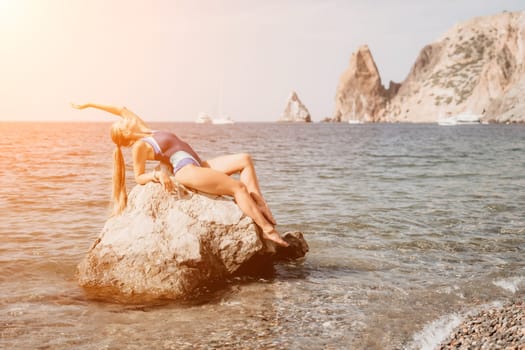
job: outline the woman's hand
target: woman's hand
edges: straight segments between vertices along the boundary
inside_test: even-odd
[[[159,172],[158,173],[158,177],[159,181],[162,185],[164,189],[168,192],[172,192],[174,189],[174,185],[170,177],[166,172],[162,171],[161,171]]]
[[[79,104],[81,105],[77,104],[71,103],[71,105],[73,108],[81,110],[89,107],[89,104]]]

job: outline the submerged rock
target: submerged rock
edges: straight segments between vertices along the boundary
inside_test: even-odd
[[[235,203],[230,199],[191,193],[180,200],[176,195],[166,193],[159,184],[150,183],[143,186],[139,185],[135,186],[130,193],[127,207],[121,215],[110,218],[106,223],[101,233],[78,266],[78,277],[80,285],[96,293],[109,293],[126,297],[136,297],[177,299],[190,296],[199,288],[223,279],[235,273],[245,264],[257,256],[267,258],[258,260],[270,265],[277,258],[296,257],[305,256],[308,247],[301,234],[302,243],[293,243],[290,248],[276,250],[270,242],[261,240],[259,228],[250,217],[245,216]],[[297,241],[297,234],[293,234],[292,241]]]

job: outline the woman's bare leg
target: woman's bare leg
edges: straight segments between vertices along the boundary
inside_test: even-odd
[[[264,238],[272,241],[279,245],[286,247],[288,243],[284,241],[273,225],[267,220],[249,193],[246,185],[240,181],[234,179],[222,172],[206,167],[199,167],[192,165],[187,165],[178,171],[175,176],[175,179],[185,186],[210,194],[221,195],[229,195],[234,197],[237,204],[244,213],[253,219],[258,226],[262,229]]]
[[[254,165],[253,161],[250,155],[246,153],[237,154],[222,156],[203,162],[203,166],[211,168],[229,175],[240,173],[240,181],[244,183],[253,199],[261,209],[266,217],[272,224],[276,225],[276,222],[261,192]]]

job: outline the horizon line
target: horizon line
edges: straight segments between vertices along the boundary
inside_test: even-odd
[[[50,119],[52,120],[0,120],[0,123],[106,123],[110,124],[115,121],[86,120],[56,120]],[[246,120],[240,121],[235,121],[233,125],[240,123],[268,123],[291,124],[308,124],[319,123],[323,121],[301,122],[282,122],[277,120],[273,121],[253,120],[254,121]],[[190,120],[149,120],[148,123],[188,123],[199,124],[194,121]],[[201,124],[204,125],[218,125],[210,123],[208,124]]]

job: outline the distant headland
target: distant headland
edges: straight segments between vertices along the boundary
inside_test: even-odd
[[[441,119],[465,113],[477,115],[481,122],[494,123],[525,123],[525,12],[505,12],[492,16],[478,17],[456,25],[435,42],[424,47],[421,51],[405,80],[400,83],[390,82],[388,88],[383,85],[378,70],[368,46],[361,46],[351,57],[349,66],[340,78],[336,93],[334,114],[324,121],[347,122],[400,122],[429,123],[437,122]]]

